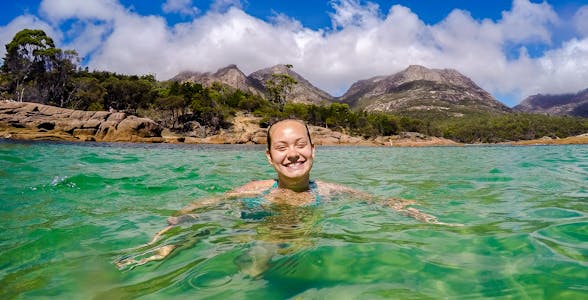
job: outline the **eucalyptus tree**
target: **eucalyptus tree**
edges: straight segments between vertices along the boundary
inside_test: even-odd
[[[275,73],[277,74],[272,74],[270,79],[265,82],[266,88],[268,94],[269,100],[277,104],[280,110],[282,112],[287,101],[287,96],[291,93],[294,86],[298,83],[296,79],[286,73]],[[285,65],[287,69],[291,69],[293,66],[290,64]]]
[[[71,89],[70,85],[72,77],[75,73],[79,62],[78,54],[72,50],[64,51],[55,47],[54,41],[43,30],[35,29],[23,29],[14,36],[11,42],[5,45],[6,53],[2,67],[3,75],[8,78],[9,84],[8,90],[20,101],[25,99],[38,102],[55,104],[63,106],[67,98],[67,94]],[[31,89],[31,95],[27,98],[25,93],[27,89]]]

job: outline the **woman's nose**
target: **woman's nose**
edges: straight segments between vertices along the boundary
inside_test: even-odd
[[[299,156],[298,152],[294,149],[292,148],[288,151],[287,156],[288,160],[293,162],[298,160]]]

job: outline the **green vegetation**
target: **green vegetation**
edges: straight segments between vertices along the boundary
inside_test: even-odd
[[[510,141],[535,139],[544,137],[561,138],[582,134],[588,132],[588,119],[582,118],[563,116],[551,116],[535,114],[511,113],[502,115],[487,115],[469,116],[436,121],[434,127],[439,136],[466,143],[492,143]]]
[[[228,127],[230,118],[240,111],[251,113],[261,118],[260,126],[267,126],[275,120],[290,117],[302,119],[313,125],[325,127],[354,135],[369,137],[397,134],[401,132],[418,132],[428,135],[444,137],[464,143],[489,143],[540,138],[546,136],[563,138],[588,132],[588,119],[512,113],[495,114],[465,111],[462,117],[451,117],[439,112],[406,112],[395,115],[351,109],[347,104],[335,103],[325,106],[289,103],[286,98],[297,81],[287,74],[275,74],[266,83],[266,97],[239,90],[217,83],[207,87],[197,83],[159,82],[151,75],[124,75],[108,72],[82,70],[78,64],[80,60],[75,51],[56,48],[52,39],[42,31],[25,29],[19,32],[6,47],[7,52],[0,72],[0,98],[34,102],[81,110],[116,110],[151,118],[166,127],[178,132],[192,131],[196,126],[204,127],[206,134],[215,133],[218,129]]]
[[[287,74],[272,74],[272,78],[266,81],[265,84],[268,95],[269,100],[277,104],[280,110],[283,112],[284,106],[287,102],[287,96],[292,90],[294,86],[297,82],[294,78]],[[287,64],[286,68],[290,69],[293,67],[291,64]]]

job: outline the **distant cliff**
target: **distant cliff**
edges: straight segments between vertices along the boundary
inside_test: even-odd
[[[575,94],[567,94],[545,95],[539,94],[528,97],[525,99],[518,105],[513,108],[516,111],[531,113],[540,113],[554,115],[568,115],[573,116],[588,117],[588,88]]]
[[[413,65],[400,72],[389,76],[379,76],[354,83],[346,93],[337,100],[368,111],[401,112],[430,111],[440,112],[448,115],[459,116],[465,113],[481,111],[485,112],[504,113],[511,110],[495,99],[487,92],[474,83],[471,79],[452,69],[429,69],[423,66]]]

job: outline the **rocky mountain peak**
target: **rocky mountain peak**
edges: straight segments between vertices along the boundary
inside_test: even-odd
[[[297,81],[307,81],[303,77],[284,64],[279,64],[268,68],[261,69],[250,74],[249,77],[260,81],[260,82],[264,82],[272,78],[272,75],[277,74],[284,74],[288,75],[292,77]]]
[[[232,64],[218,70],[214,73],[208,72],[204,73],[196,72],[182,72],[171,79],[172,81],[189,82],[194,82],[199,83],[205,86],[210,86],[216,82],[238,89],[259,95],[263,94],[263,87],[256,82],[247,77],[236,65]]]
[[[433,82],[441,84],[448,84],[471,88],[479,88],[472,80],[457,71],[453,69],[431,69],[418,65],[411,65],[406,69],[396,74],[395,79],[397,86],[408,82],[421,80]]]
[[[510,109],[495,99],[470,79],[454,69],[431,69],[418,65],[412,65],[397,73],[386,76],[378,76],[355,82],[343,96],[336,99],[324,91],[316,87],[298,73],[294,71],[291,65],[280,64],[256,71],[246,76],[236,65],[232,64],[213,73],[185,72],[179,74],[171,80],[196,82],[209,86],[216,82],[259,95],[267,95],[266,83],[277,74],[287,74],[297,81],[286,98],[289,102],[321,105],[337,101],[349,104],[352,107],[370,111],[403,112],[436,111],[449,115],[458,116],[473,112],[485,111],[499,113],[510,111]]]
[[[313,104],[327,104],[333,101],[333,97],[314,86],[310,82],[294,71],[288,65],[280,64],[267,68],[256,71],[247,76],[235,65],[231,64],[212,73],[188,72],[183,72],[175,76],[172,80],[183,82],[196,82],[210,87],[215,81],[232,87],[238,89],[259,95],[266,95],[266,82],[271,79],[273,74],[287,74],[293,78],[298,82],[293,87],[291,93],[286,97],[289,102]]]
[[[296,103],[317,104],[326,104],[332,102],[334,98],[324,91],[316,87],[299,74],[292,70],[292,68],[284,64],[279,64],[271,67],[259,70],[254,72],[249,75],[249,78],[255,80],[262,85],[272,78],[274,74],[285,74],[290,76],[298,82],[293,87],[291,93],[287,97],[288,101]]]
[[[482,110],[497,112],[509,111],[509,109],[477,85],[470,79],[454,69],[431,69],[418,65],[412,65],[402,71],[388,76],[379,76],[356,82],[351,87],[339,100],[350,105],[370,111],[385,111],[389,112],[410,111],[439,111],[451,115],[463,115],[463,111]]]
[[[516,106],[513,108],[517,111],[532,113],[539,113],[555,115],[566,115],[588,117],[588,88],[578,92],[579,93],[557,94],[540,94],[529,96]]]
[[[231,64],[223,68],[218,69],[214,74],[216,76],[222,76],[228,73],[232,73],[240,75],[243,77],[247,77],[246,76],[235,64]]]

